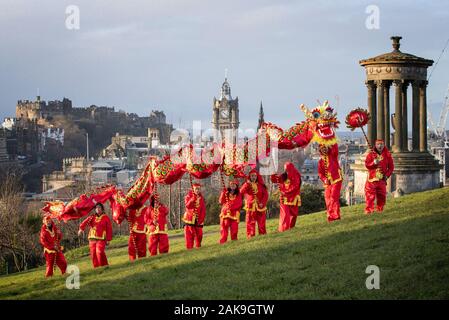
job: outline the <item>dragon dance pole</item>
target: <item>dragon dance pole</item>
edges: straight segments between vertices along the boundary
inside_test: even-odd
[[[225,183],[222,169],[220,169],[220,177],[222,188],[225,189],[226,187]],[[228,193],[226,193],[226,203],[230,202],[229,201]]]
[[[367,143],[368,147],[372,150],[373,150],[373,145],[372,147],[371,143],[368,138],[366,134],[363,126],[360,127]]]
[[[192,177],[189,173],[189,180],[191,189],[193,189],[193,184]]]
[[[353,131],[357,128],[361,128],[363,134],[366,140],[368,147],[373,151],[373,147],[367,136],[363,127],[368,123],[370,119],[370,115],[368,111],[366,109],[358,108],[351,111],[350,111],[346,118],[347,129],[348,128],[352,130],[350,131]]]

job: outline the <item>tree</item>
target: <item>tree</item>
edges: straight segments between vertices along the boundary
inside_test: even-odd
[[[301,190],[301,200],[302,204],[299,210],[299,214],[307,214],[321,211],[326,209],[325,201],[323,192],[324,190],[318,187],[303,184]],[[279,191],[276,189],[270,193],[269,199],[267,205],[269,217],[273,217],[278,216],[280,208],[279,203]]]
[[[302,185],[301,196],[302,204],[300,208],[300,214],[307,214],[324,210],[326,209],[325,201],[324,196],[324,190],[318,187],[313,186],[309,185]]]
[[[205,225],[217,224],[221,221],[219,216],[221,211],[221,207],[218,200],[219,200],[217,194],[215,194],[209,193],[209,194],[205,196],[206,208],[206,212]]]
[[[24,189],[21,181],[23,172],[20,168],[13,166],[0,168],[0,181],[3,181],[0,185],[0,258],[8,265],[13,264],[14,270],[19,271],[26,270],[29,266],[30,261],[34,265],[38,263],[40,258],[40,250],[36,233],[38,232],[40,223],[40,217],[28,212],[28,208],[22,195]]]

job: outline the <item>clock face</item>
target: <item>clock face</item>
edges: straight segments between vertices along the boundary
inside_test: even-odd
[[[227,119],[229,116],[229,111],[225,109],[224,109],[220,111],[221,118],[223,119]]]

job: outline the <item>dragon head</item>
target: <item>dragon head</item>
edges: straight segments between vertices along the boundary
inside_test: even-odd
[[[306,119],[314,135],[312,140],[320,144],[329,145],[335,144],[337,141],[335,130],[338,126],[340,122],[337,119],[337,114],[335,113],[333,108],[329,105],[327,99],[323,104],[318,106],[311,110],[309,109],[303,104],[300,106],[301,110],[305,113]]]

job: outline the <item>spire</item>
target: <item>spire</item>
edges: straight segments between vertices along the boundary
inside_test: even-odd
[[[257,129],[260,129],[262,125],[265,121],[264,120],[264,114],[262,101],[261,100],[260,105],[259,118],[258,125]]]
[[[232,100],[231,91],[231,89],[227,79],[227,77],[225,77],[225,79],[222,85],[221,90],[220,101],[224,98],[226,98],[228,100]]]

